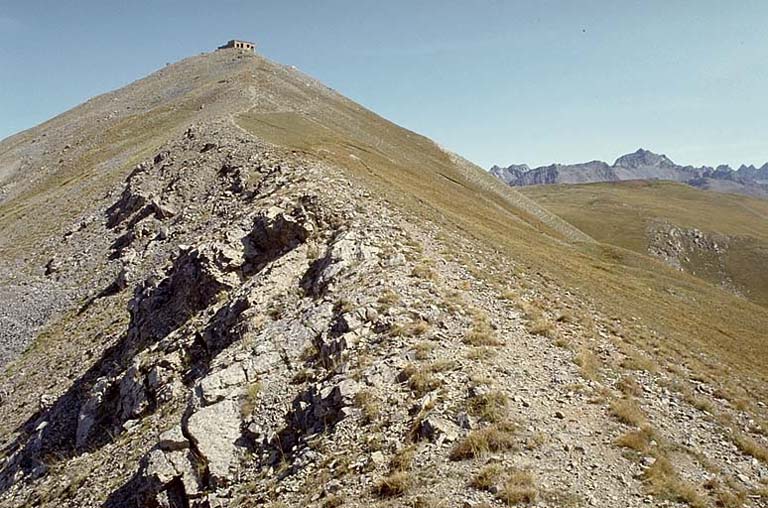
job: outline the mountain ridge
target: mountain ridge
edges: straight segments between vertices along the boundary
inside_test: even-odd
[[[640,148],[636,152],[619,156],[611,166],[607,162],[595,160],[586,163],[566,164],[555,164],[530,168],[526,165],[511,165],[507,167],[494,166],[490,168],[489,172],[512,186],[592,183],[631,180],[667,180],[681,182],[695,187],[717,191],[737,193],[768,198],[768,162],[759,168],[743,165],[734,170],[729,165],[709,166],[682,166],[675,163],[665,155]]]

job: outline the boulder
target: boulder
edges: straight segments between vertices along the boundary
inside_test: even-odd
[[[441,417],[435,416],[430,416],[421,421],[419,428],[419,437],[428,439],[433,442],[454,441],[458,438],[458,430],[456,425]]]
[[[240,428],[241,422],[239,405],[237,401],[226,399],[216,403],[202,408],[191,415],[186,423],[187,433],[192,440],[196,449],[207,465],[212,483],[218,485],[227,484],[230,479],[230,468],[234,463],[236,455],[236,446],[235,442],[241,435]]]

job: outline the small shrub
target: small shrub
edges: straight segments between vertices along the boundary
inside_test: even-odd
[[[374,494],[382,498],[402,496],[410,487],[410,477],[408,473],[400,471],[398,471],[382,478],[374,486]]]
[[[538,492],[533,475],[530,471],[524,470],[516,469],[510,472],[496,495],[498,498],[509,505],[524,504],[529,504],[534,502],[538,496]]]

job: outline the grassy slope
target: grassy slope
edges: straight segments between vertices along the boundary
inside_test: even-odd
[[[657,332],[663,339],[638,338],[644,347],[672,360],[695,364],[696,369],[717,377],[735,374],[752,391],[764,392],[767,376],[763,367],[768,359],[764,330],[768,329],[768,310],[722,291],[694,277],[674,271],[661,263],[632,251],[594,242],[574,242],[526,212],[516,203],[514,195],[505,195],[485,179],[493,178],[462,166],[425,138],[398,127],[347,101],[325,102],[319,107],[307,97],[296,96],[296,104],[304,106],[292,111],[252,111],[239,117],[238,122],[243,128],[273,143],[291,147],[338,166],[365,183],[375,192],[404,207],[415,215],[433,221],[474,240],[488,255],[515,261],[515,266],[529,274],[541,274],[555,286],[570,288],[585,301],[593,302],[607,313],[628,322],[637,317]],[[505,284],[505,278],[489,270],[485,275],[495,283]]]
[[[600,241],[645,254],[648,248],[647,226],[655,220],[661,220],[686,228],[696,228],[708,233],[726,235],[732,239],[725,259],[727,271],[737,287],[742,288],[752,301],[768,306],[768,273],[763,269],[768,262],[768,201],[743,196],[710,192],[671,182],[623,182],[618,184],[605,184],[542,186],[524,188],[522,192]],[[720,278],[719,274],[710,272],[710,264],[692,259],[690,265],[684,268],[716,284]]]

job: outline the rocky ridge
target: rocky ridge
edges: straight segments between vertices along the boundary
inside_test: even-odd
[[[655,363],[634,344],[639,335],[664,342],[640,322],[608,316],[549,278],[475,241],[469,233],[400,207],[334,163],[297,149],[273,145],[238,127],[230,115],[215,115],[186,122],[140,161],[47,242],[57,249],[37,266],[51,286],[75,290],[59,313],[56,336],[44,325],[32,348],[9,364],[0,382],[3,437],[0,467],[0,506],[160,506],[164,507],[317,506],[612,506],[739,504],[761,506],[768,477],[759,446],[766,441],[763,414],[684,365]],[[578,241],[577,229],[561,227]]]

